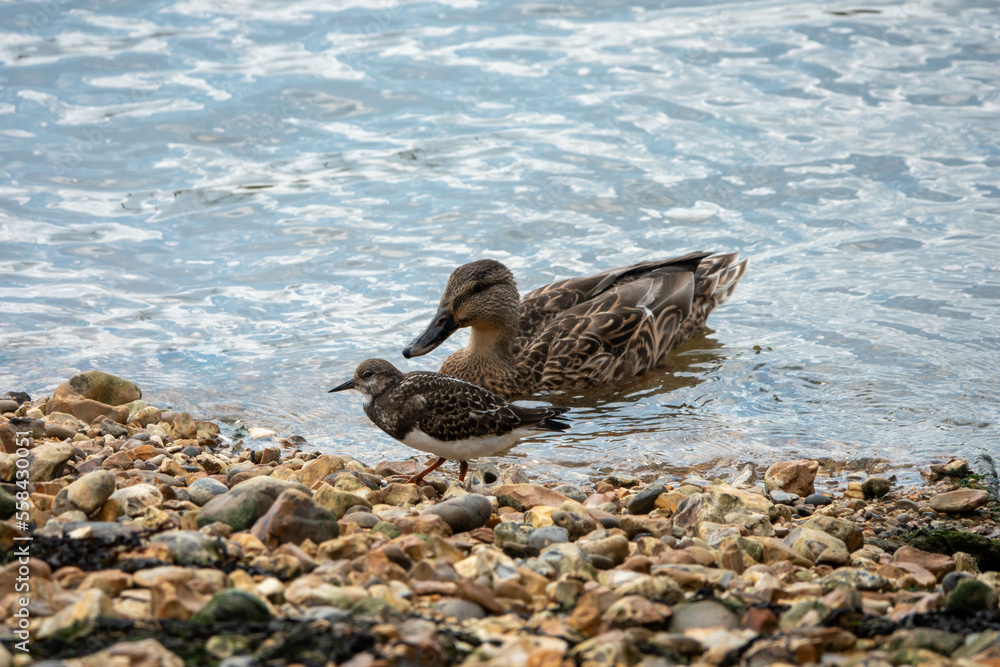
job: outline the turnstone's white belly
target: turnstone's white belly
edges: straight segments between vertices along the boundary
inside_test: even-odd
[[[480,436],[467,439],[450,441],[443,441],[433,437],[422,431],[419,427],[415,427],[400,442],[415,449],[433,454],[450,460],[463,461],[483,456],[491,456],[510,448],[519,440],[530,433],[529,429],[518,429],[502,435],[488,436]]]

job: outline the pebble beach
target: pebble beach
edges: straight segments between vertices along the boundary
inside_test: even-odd
[[[1000,547],[994,479],[974,473],[962,458],[929,463],[918,486],[899,486],[890,473],[844,475],[827,460],[762,461],[729,480],[616,473],[580,485],[533,478],[525,468],[500,458],[474,461],[463,485],[449,463],[418,486],[401,481],[421,469],[423,460],[366,460],[363,451],[325,453],[296,435],[250,428],[228,436],[212,418],[146,403],[135,383],[98,370],[72,376],[48,397],[9,391],[0,402],[0,666],[33,664],[86,666],[275,665],[399,666],[422,665],[566,667],[701,665],[1000,665]]]

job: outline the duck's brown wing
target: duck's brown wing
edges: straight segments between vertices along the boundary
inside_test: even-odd
[[[636,280],[651,273],[696,272],[702,260],[712,253],[696,252],[681,256],[662,260],[648,261],[625,267],[621,267],[588,276],[557,281],[532,291],[523,296],[520,304],[521,338],[529,339],[537,335],[557,318],[567,316],[570,310],[589,301],[598,302],[603,294],[614,288]]]
[[[654,367],[670,348],[677,344],[676,339],[684,329],[683,323],[692,314],[695,291],[695,274],[691,271],[672,271],[668,269],[664,271],[655,270],[613,287],[567,311],[551,321],[526,342],[517,363],[529,376],[529,384],[534,390],[610,382],[640,374]]]

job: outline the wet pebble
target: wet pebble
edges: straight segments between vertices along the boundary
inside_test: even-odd
[[[188,493],[192,502],[199,506],[203,506],[215,497],[226,493],[230,489],[220,481],[207,477],[194,480],[188,487]]]

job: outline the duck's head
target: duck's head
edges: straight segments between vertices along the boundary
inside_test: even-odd
[[[460,266],[451,274],[440,302],[438,310],[428,328],[403,350],[403,357],[410,358],[425,354],[433,350],[459,328],[472,326],[477,329],[489,329],[494,328],[516,330],[519,324],[518,313],[520,298],[513,275],[503,264],[494,260],[483,259]]]
[[[366,404],[383,393],[401,380],[403,376],[402,372],[397,369],[389,362],[381,359],[369,359],[359,364],[355,371],[353,378],[328,391],[337,392],[352,389],[356,390],[364,396]]]

